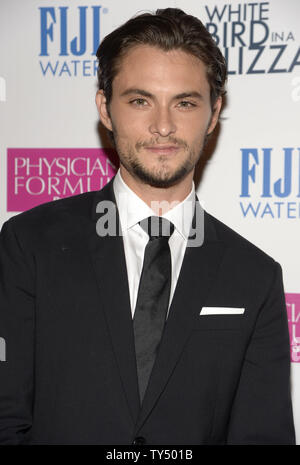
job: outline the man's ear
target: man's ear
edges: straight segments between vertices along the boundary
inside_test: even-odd
[[[223,97],[219,96],[216,101],[214,105],[214,106],[210,122],[207,133],[208,134],[212,133],[215,128],[218,121],[222,105],[222,98]]]
[[[108,130],[112,131],[112,125],[111,121],[107,107],[106,98],[103,90],[98,90],[95,98],[96,104],[100,118],[100,119],[103,124]]]

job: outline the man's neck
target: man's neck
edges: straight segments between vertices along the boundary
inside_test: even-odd
[[[138,196],[153,210],[155,214],[160,215],[164,214],[169,210],[181,202],[188,196],[192,189],[193,179],[193,172],[189,173],[181,182],[173,186],[166,188],[157,188],[143,182],[135,178],[121,165],[120,168],[120,173],[123,180],[132,191]]]

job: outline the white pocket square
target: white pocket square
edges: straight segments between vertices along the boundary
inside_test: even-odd
[[[245,310],[245,308],[230,307],[202,307],[202,308],[199,315],[225,315],[223,314],[230,315],[243,314]]]

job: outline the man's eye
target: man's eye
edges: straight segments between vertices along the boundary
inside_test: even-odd
[[[138,106],[143,106],[147,105],[147,101],[144,99],[140,98],[136,98],[136,99],[130,101],[131,104]]]
[[[196,107],[195,106],[195,104],[191,102],[187,101],[182,101],[178,103],[179,107],[188,108]]]

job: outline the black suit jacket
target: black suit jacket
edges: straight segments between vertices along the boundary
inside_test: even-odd
[[[290,393],[290,370],[289,337],[280,266],[271,258],[210,215],[205,213],[205,237],[203,246],[187,248],[158,353],[142,406],[139,399],[132,319],[122,237],[99,237],[96,233],[96,206],[100,200],[114,200],[112,181],[102,190],[51,202],[15,216],[4,223],[1,234],[0,259],[0,336],[6,340],[6,362],[0,362],[0,444],[132,444],[137,436],[146,444],[293,444],[295,440]],[[238,315],[199,315],[202,306],[245,308],[245,313]]]

